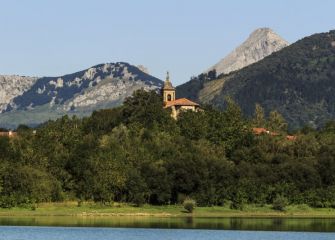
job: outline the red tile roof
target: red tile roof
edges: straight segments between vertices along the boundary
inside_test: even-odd
[[[286,139],[290,141],[295,141],[297,138],[297,136],[288,135],[287,134]]]
[[[272,136],[278,136],[281,134],[274,132],[272,132],[264,128],[252,128],[252,130],[255,135],[268,134]],[[291,135],[287,135],[286,138],[286,140],[291,141],[295,141],[297,138],[297,136]]]
[[[192,101],[185,98],[179,98],[181,99],[177,99],[173,101],[169,101],[165,103],[165,108],[173,106],[198,106],[200,105]]]
[[[252,130],[255,135],[268,134],[272,136],[278,136],[279,134],[275,132],[272,132],[264,128],[252,128]]]
[[[269,134],[271,132],[264,128],[253,128],[252,130],[254,134],[259,135],[265,133],[265,134]]]

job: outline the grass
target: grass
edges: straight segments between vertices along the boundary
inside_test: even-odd
[[[78,208],[78,203],[74,201],[68,201],[70,202],[50,203],[40,203],[36,205],[36,209],[29,207],[17,207],[9,209],[0,209],[0,216],[146,216],[169,217],[186,217],[190,216],[195,217],[304,217],[308,218],[313,217],[335,218],[335,209],[329,208],[311,208],[306,205],[291,205],[287,207],[285,211],[277,211],[273,210],[271,205],[258,206],[256,205],[245,205],[243,210],[235,210],[228,207],[215,206],[213,207],[196,207],[193,213],[187,213],[182,205],[166,205],[162,206],[144,205],[140,207],[136,207],[128,204],[119,203],[115,203],[110,206],[107,206],[90,202],[84,202]]]

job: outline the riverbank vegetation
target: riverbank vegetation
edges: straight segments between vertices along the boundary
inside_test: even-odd
[[[203,218],[238,217],[283,217],[306,218],[335,218],[335,209],[331,208],[312,208],[305,204],[295,205],[290,205],[286,207],[285,211],[280,211],[273,209],[273,204],[258,205],[260,204],[245,204],[243,210],[233,209],[228,205],[224,206],[200,207],[196,207],[190,212],[185,210],[185,206],[180,204],[172,205],[154,205],[144,204],[139,207],[133,204],[123,203],[113,203],[108,205],[94,202],[82,202],[79,206],[77,201],[68,201],[64,202],[56,202],[40,203],[34,204],[34,208],[30,205],[10,208],[11,209],[5,208],[0,209],[0,217],[11,216],[23,217],[30,216],[77,216],[106,217],[110,216],[131,217],[188,217]]]
[[[109,207],[115,202],[127,203],[139,207],[147,204],[169,206],[176,204],[182,204],[185,199],[193,199],[197,205],[196,212],[203,207],[220,206],[224,209],[245,210],[252,204],[259,206],[269,206],[286,211],[292,205],[320,208],[335,208],[335,123],[330,123],[318,130],[307,127],[295,133],[296,139],[287,141],[287,125],[281,115],[274,111],[266,117],[259,105],[253,119],[244,119],[238,106],[227,98],[225,111],[218,111],[209,107],[201,112],[183,112],[176,121],[172,119],[168,110],[162,108],[162,99],[157,93],[139,90],[125,100],[123,107],[94,112],[91,116],[83,119],[64,117],[55,121],[50,121],[35,129],[22,126],[18,127],[18,136],[14,138],[0,137],[0,208],[10,208],[21,206],[36,206],[39,212],[41,202],[75,201],[79,206],[88,200]],[[264,127],[277,134],[253,134],[252,127]]]

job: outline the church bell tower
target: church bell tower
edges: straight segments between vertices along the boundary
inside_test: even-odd
[[[163,99],[164,103],[168,102],[176,100],[175,99],[175,89],[170,81],[169,72],[167,72],[166,81],[165,79],[163,90]]]

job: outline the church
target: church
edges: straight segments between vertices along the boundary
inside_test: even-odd
[[[170,81],[169,76],[169,72],[167,72],[167,76],[162,89],[163,98],[164,104],[164,108],[170,108],[171,110],[171,116],[175,119],[177,119],[178,115],[183,111],[189,110],[197,112],[200,110],[200,105],[186,98],[184,98],[176,99],[175,89]]]

